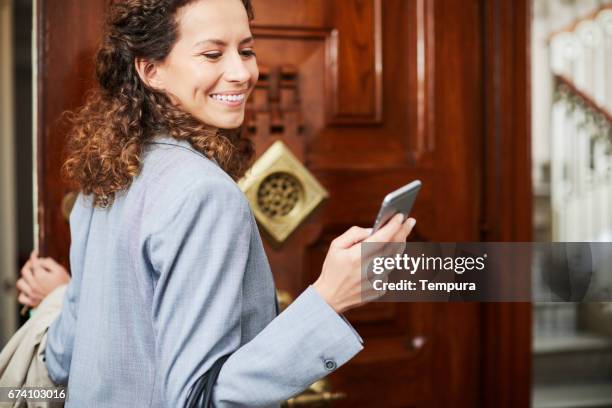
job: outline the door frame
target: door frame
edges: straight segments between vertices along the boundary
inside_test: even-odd
[[[2,294],[0,298],[0,308],[3,312],[0,316],[0,349],[17,328],[17,295],[14,289],[16,278],[16,252],[16,208],[15,204],[16,198],[14,160],[14,128],[13,69],[14,65],[12,32],[13,26],[12,22],[13,10],[12,0],[0,0],[0,59],[2,63],[0,67],[0,225],[4,225],[0,241],[0,290]]]
[[[481,236],[483,241],[497,241],[532,242],[531,120],[531,44],[532,0],[489,0],[484,2],[484,66],[485,80],[484,99],[483,182]],[[529,407],[531,398],[532,335],[531,331],[532,302],[516,303],[494,303],[484,304],[482,317],[485,325],[484,356],[481,382],[483,389],[481,405],[503,407]]]

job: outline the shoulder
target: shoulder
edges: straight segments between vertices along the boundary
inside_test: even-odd
[[[151,204],[149,218],[155,222],[163,223],[163,220],[180,218],[188,222],[196,217],[211,218],[215,217],[222,213],[232,213],[244,217],[250,216],[250,207],[244,194],[233,179],[214,162],[188,146],[175,144],[156,144],[145,152],[144,157],[140,183],[142,183]]]
[[[190,184],[195,180],[207,176],[214,178],[224,179],[229,182],[233,182],[232,178],[212,160],[208,158],[196,150],[186,141],[165,141],[171,139],[162,139],[162,141],[147,144],[143,153],[143,162],[142,175],[151,177],[154,183],[169,182],[181,184],[182,182]]]
[[[243,194],[235,182],[215,161],[208,158],[196,150],[187,141],[178,141],[171,138],[163,138],[156,142],[148,143],[143,154],[143,165],[140,177],[147,188],[157,190],[160,194],[174,192],[180,195],[189,192],[207,193],[213,190],[218,193],[242,197]]]

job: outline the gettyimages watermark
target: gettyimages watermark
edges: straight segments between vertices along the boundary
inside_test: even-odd
[[[370,301],[395,302],[450,301],[511,302],[612,302],[612,243],[606,242],[522,243],[497,242],[472,243],[362,243],[362,272],[366,278],[362,287],[362,299]]]

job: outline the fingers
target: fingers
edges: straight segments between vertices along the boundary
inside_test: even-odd
[[[23,305],[30,306],[28,307],[34,308],[38,306],[41,302],[41,300],[36,298],[32,298],[28,296],[28,295],[24,293],[20,293],[18,298],[18,302]]]
[[[29,294],[31,293],[31,289],[29,285],[26,283],[24,279],[19,279],[16,284],[16,286],[18,290],[27,294]]]
[[[30,303],[25,303],[21,302],[21,303],[30,305],[33,303],[38,304],[40,301],[40,296],[28,285],[24,279],[19,279],[16,285],[18,289],[19,289],[21,293],[19,298],[23,298],[21,295],[25,295],[29,302]]]
[[[394,237],[393,242],[405,242],[408,236],[411,232],[416,224],[416,220],[413,218],[408,218],[402,225],[395,236]]]
[[[26,270],[30,270],[35,276],[36,271],[41,269],[40,268],[40,262],[41,258],[38,257],[38,252],[35,250],[33,250],[30,255],[29,259],[28,260],[24,266],[21,271],[22,276],[23,276]]]
[[[362,241],[368,237],[371,233],[371,229],[362,228],[354,226],[348,230],[344,233],[332,241],[331,247],[345,249],[350,247],[357,243]]]
[[[361,228],[354,226],[332,241],[331,246],[337,248],[348,248],[359,242],[404,242],[416,224],[415,218],[410,218],[404,221],[404,216],[401,214],[396,214],[389,222],[375,233],[371,236],[372,229]],[[58,264],[60,268],[62,266]]]
[[[39,258],[38,263],[38,264],[47,270],[51,272],[61,272],[65,271],[65,270],[62,265],[61,265],[51,258]]]
[[[35,270],[38,270],[40,267],[38,255],[38,251],[33,250],[30,255],[28,260],[21,269],[21,278],[16,282],[16,287],[19,291],[18,300],[21,304],[31,307],[37,307],[42,298],[39,292],[35,276]]]
[[[31,307],[35,307],[35,305],[33,301],[24,293],[23,292],[19,294],[18,301],[21,304],[26,305]]]
[[[417,221],[413,218],[409,218],[404,224],[404,233],[405,237],[408,237],[416,225]]]
[[[41,264],[50,268],[53,267],[60,267],[62,266],[53,259],[54,258],[47,257],[45,258],[40,258],[39,260],[40,264]]]
[[[24,265],[21,270],[21,275],[25,274],[24,273],[24,270],[28,269],[32,269],[32,261],[30,260],[28,260]]]
[[[22,278],[25,282],[32,290],[32,291],[38,293],[36,294],[40,294],[40,289],[38,284],[34,275],[33,268],[29,268],[24,266],[21,271]]]
[[[403,222],[403,215],[397,214],[382,228],[363,242],[370,243],[376,243],[380,244],[385,243],[395,245],[384,245],[366,246],[361,248],[362,256],[367,259],[370,259],[375,256],[380,256],[381,250],[383,254],[394,254],[399,250],[404,251],[396,243],[401,243],[405,244],[407,237],[415,226],[416,222],[415,218],[409,218]]]
[[[42,262],[46,259],[51,259],[49,258],[43,258],[39,257],[39,254],[37,250],[33,250],[30,255],[30,257],[27,263],[30,267],[35,276],[37,271],[42,269],[43,266],[47,269],[48,262]]]
[[[369,262],[375,257],[388,257],[393,256],[399,253],[403,253],[406,247],[406,241],[407,237],[415,226],[416,222],[415,218],[410,218],[402,222],[402,216],[397,216],[382,228],[387,228],[388,224],[395,221],[400,224],[391,227],[383,233],[379,234],[382,229],[363,242],[371,242],[377,244],[372,246],[362,246],[361,249],[362,260]]]
[[[394,236],[399,230],[403,224],[403,214],[398,213],[388,222],[380,229],[375,233],[368,238],[367,238],[365,242],[390,242]]]

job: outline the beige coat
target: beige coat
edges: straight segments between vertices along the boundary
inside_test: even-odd
[[[47,337],[47,329],[60,313],[64,296],[66,285],[62,285],[49,294],[40,304],[31,318],[14,334],[0,354],[0,387],[20,388],[27,387],[56,387],[49,378],[44,358],[44,353]],[[58,404],[37,403],[21,400],[14,403],[0,402],[0,408],[33,408],[62,407],[64,403]]]

